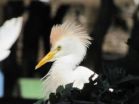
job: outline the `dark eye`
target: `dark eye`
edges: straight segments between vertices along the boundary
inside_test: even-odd
[[[57,49],[59,52],[61,50],[61,46],[58,46]]]

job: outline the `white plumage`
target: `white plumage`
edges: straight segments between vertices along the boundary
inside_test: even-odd
[[[51,33],[50,38],[51,46],[52,44],[51,50],[38,64],[36,67],[36,70],[44,64],[48,62],[54,61],[54,62],[50,70],[46,76],[42,79],[43,81],[43,86],[44,98],[45,100],[49,99],[49,94],[51,93],[55,93],[57,88],[61,85],[64,86],[67,84],[72,83],[73,83],[73,87],[80,89],[82,89],[85,83],[88,83],[91,76],[91,75],[95,74],[92,80],[93,80],[99,76],[96,74],[91,70],[85,67],[79,65],[84,58],[86,54],[87,48],[91,44],[90,39],[91,41],[91,38],[87,33],[85,29],[80,25],[75,24],[75,22],[71,21],[66,21],[61,25],[57,25],[53,27]]]
[[[19,17],[17,18],[13,18],[9,20],[6,21],[0,28],[0,61],[5,60],[3,59],[7,58],[10,53],[10,49],[17,39],[18,38],[21,31],[22,26],[23,22],[23,17]]]
[[[93,76],[92,80],[95,80],[98,76],[98,75],[89,69],[85,67],[81,66],[79,66],[75,69],[74,74],[75,78],[73,79],[76,79],[73,84],[73,87],[80,89],[80,90],[83,89],[84,85],[84,83],[89,83],[89,78],[92,74]]]

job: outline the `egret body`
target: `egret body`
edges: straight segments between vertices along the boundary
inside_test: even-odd
[[[50,70],[47,75],[43,78],[44,96],[45,98],[43,99],[49,99],[49,94],[51,93],[55,93],[57,88],[61,85],[65,86],[66,84],[73,83],[73,87],[80,89],[82,89],[84,85],[84,83],[89,83],[89,77],[94,74],[94,72],[87,68],[79,65],[84,58],[86,54],[87,49],[91,43],[90,41],[91,39],[87,32],[81,25],[76,25],[78,24],[68,21],[67,21],[62,24],[53,26],[51,32],[50,37],[51,49],[49,53],[37,64],[36,69],[37,69],[48,62],[54,62]],[[96,73],[94,78],[98,77]]]

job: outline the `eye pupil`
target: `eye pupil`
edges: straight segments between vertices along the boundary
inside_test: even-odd
[[[58,51],[61,50],[61,46],[58,46],[57,49]]]

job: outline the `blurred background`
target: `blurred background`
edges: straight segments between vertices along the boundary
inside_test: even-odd
[[[0,62],[0,104],[30,104],[38,99],[42,98],[40,85],[41,85],[40,79],[48,72],[51,65],[51,63],[44,66],[39,70],[35,71],[34,68],[39,59],[43,57],[50,49],[49,38],[51,27],[55,24],[59,24],[63,21],[67,19],[74,19],[83,25],[87,28],[89,34],[93,37],[92,44],[88,50],[87,55],[84,60],[81,64],[91,69],[99,74],[106,74],[109,69],[114,70],[118,67],[123,69],[128,73],[139,76],[139,12],[139,0],[0,0],[0,25],[2,25],[6,20],[17,17],[22,16],[25,20],[22,30],[18,38],[14,44],[11,49],[11,53],[8,58]]]

